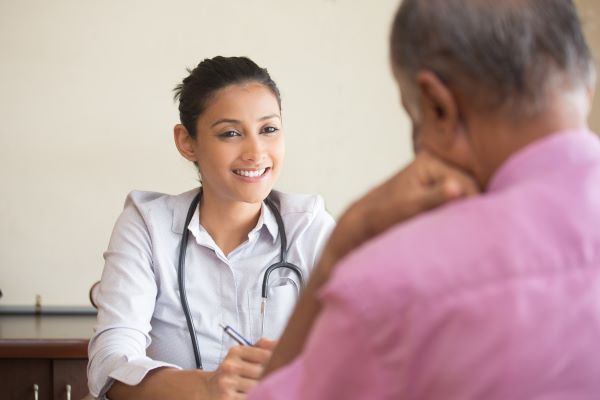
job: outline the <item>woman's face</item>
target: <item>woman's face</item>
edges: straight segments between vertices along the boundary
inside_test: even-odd
[[[231,85],[217,91],[206,109],[197,121],[196,139],[192,141],[196,162],[198,163],[205,195],[224,201],[258,203],[264,200],[273,187],[280,174],[285,150],[280,109],[276,98],[269,88],[257,82]]]

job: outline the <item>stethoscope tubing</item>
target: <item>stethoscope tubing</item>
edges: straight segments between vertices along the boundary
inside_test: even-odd
[[[189,235],[189,229],[187,229],[202,196],[202,189],[201,187],[190,204],[186,217],[179,250],[178,269],[178,280],[180,300],[181,302],[192,344],[196,366],[197,369],[203,369],[199,347],[196,335],[196,331],[187,299],[185,284],[185,261],[186,251]],[[280,253],[279,262],[268,267],[264,273],[261,292],[262,301],[261,306],[262,323],[264,326],[264,317],[266,302],[268,295],[268,285],[270,274],[274,271],[281,268],[286,268],[290,270],[297,276],[300,286],[300,291],[304,286],[304,278],[301,269],[297,266],[291,263],[287,262],[287,238],[284,223],[278,208],[268,196],[264,201],[266,205],[270,208],[274,215],[277,223],[280,240]]]
[[[195,328],[187,300],[185,284],[185,261],[186,251],[189,234],[188,226],[197,207],[202,193],[201,187],[199,191],[190,204],[186,218],[179,250],[178,271],[178,280],[180,299],[190,335],[197,369],[203,369],[199,348],[197,341],[196,332]]]

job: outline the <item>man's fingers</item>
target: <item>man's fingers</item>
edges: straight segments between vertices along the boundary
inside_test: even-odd
[[[450,180],[445,182],[439,182],[428,186],[425,190],[423,195],[421,207],[423,211],[429,210],[437,207],[453,199],[455,199],[462,196],[462,187],[454,180]]]
[[[460,182],[454,179],[450,178],[441,183],[442,197],[446,197],[446,200],[450,200],[458,198],[463,196],[466,194],[466,190]]]
[[[440,182],[447,182],[449,194],[456,194],[457,184],[460,188],[460,195],[452,198],[474,195],[480,193],[480,189],[474,178],[465,172],[455,167],[451,166],[443,161],[425,152],[421,152],[418,156],[421,169],[421,181],[426,184],[436,184]]]

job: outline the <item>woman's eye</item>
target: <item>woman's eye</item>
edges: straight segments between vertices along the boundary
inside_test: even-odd
[[[266,126],[268,127],[263,128],[263,133],[272,134],[277,132],[278,130],[279,132],[279,128],[271,126]]]
[[[236,131],[228,131],[220,134],[219,137],[224,138],[230,138],[238,136],[240,136],[240,134]]]

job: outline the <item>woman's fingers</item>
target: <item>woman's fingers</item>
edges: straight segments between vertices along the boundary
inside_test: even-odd
[[[250,363],[263,364],[267,362],[270,358],[272,353],[272,349],[263,348],[256,346],[236,346],[231,348],[226,359],[230,357],[234,358],[238,358],[242,360],[246,361]]]
[[[241,359],[227,359],[223,361],[220,370],[224,375],[233,376],[237,376],[252,379],[258,379],[262,376],[264,365],[245,361]]]
[[[258,379],[262,378],[266,364],[270,359],[275,342],[265,339],[261,339],[256,346],[236,346],[231,348],[226,357],[219,367],[212,379],[214,387],[219,396],[218,399],[233,399],[232,394],[234,393],[237,395],[246,393],[258,383]]]
[[[266,338],[262,338],[254,345],[257,347],[272,351],[276,346],[278,342],[278,341],[271,340]]]
[[[258,384],[259,381],[254,379],[240,378],[237,383],[237,393],[241,393],[245,394],[247,393]]]

